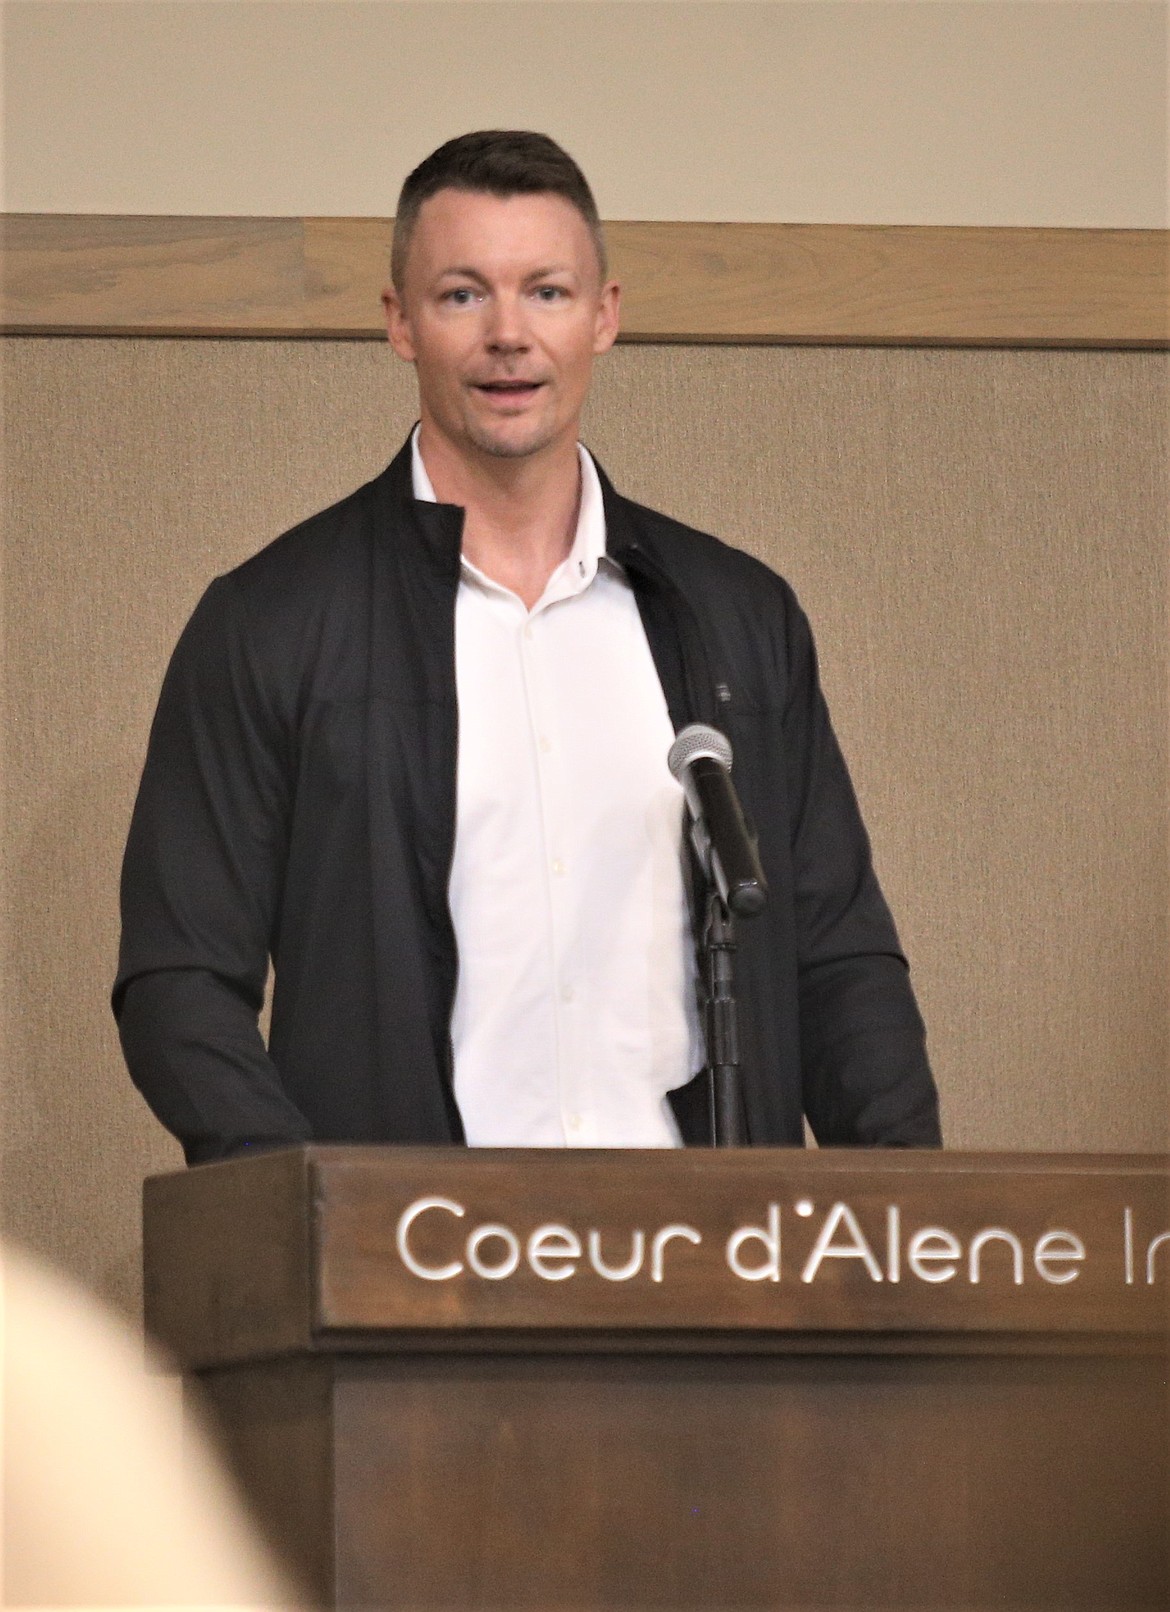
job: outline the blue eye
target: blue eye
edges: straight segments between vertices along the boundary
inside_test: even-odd
[[[458,287],[450,290],[444,294],[443,300],[460,307],[467,306],[474,298],[476,294],[473,288],[467,287]]]
[[[552,285],[545,285],[537,288],[536,293],[537,298],[543,302],[550,303],[563,299],[568,294],[564,287]]]

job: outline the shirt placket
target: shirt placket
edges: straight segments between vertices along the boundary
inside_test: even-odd
[[[572,836],[572,807],[565,795],[562,750],[565,739],[562,716],[553,697],[554,680],[549,676],[549,657],[556,653],[556,624],[553,611],[538,607],[525,621],[520,636],[525,687],[538,782],[545,851],[544,876],[548,903],[550,943],[550,991],[557,1051],[555,1078],[557,1107],[564,1143],[569,1146],[594,1145],[593,1124],[581,1067],[578,1017],[582,1006],[580,984],[566,973],[579,898],[577,882],[582,874]]]

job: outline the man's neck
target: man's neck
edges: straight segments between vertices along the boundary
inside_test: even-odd
[[[580,462],[575,440],[568,440],[526,457],[507,458],[478,453],[474,458],[456,452],[438,433],[428,432],[425,420],[419,434],[419,449],[438,501],[461,505],[465,511],[462,549],[466,559],[486,576],[518,595],[529,610],[539,601],[553,572],[571,551],[576,530],[581,496]]]

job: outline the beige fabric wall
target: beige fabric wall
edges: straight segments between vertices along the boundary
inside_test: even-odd
[[[950,1144],[961,1147],[1150,1150],[1167,1145],[1168,922],[1166,354],[624,346],[601,365],[587,436],[621,487],[760,554],[794,581],[818,629],[826,683],[928,1019]],[[115,960],[117,867],[157,686],[175,635],[208,578],[381,467],[412,421],[412,379],[379,344],[12,339],[5,346],[7,485],[7,961],[9,1068],[0,1117],[8,1227],[131,1310],[136,1306],[140,1177],[180,1160],[125,1079],[106,1000]]]

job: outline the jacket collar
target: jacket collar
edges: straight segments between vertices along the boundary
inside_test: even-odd
[[[617,492],[599,463],[595,460],[602,491],[606,528],[606,554],[624,567],[633,562],[636,566],[638,557],[646,553],[642,524],[637,520],[637,508]]]
[[[606,555],[622,567],[635,591],[643,622],[676,727],[695,719],[714,721],[717,715],[709,691],[713,683],[703,635],[695,610],[652,538],[637,506],[618,494],[601,465],[594,460],[601,485],[606,527]],[[462,506],[416,500],[413,488],[411,437],[409,433],[402,447],[374,485],[381,496],[390,531],[407,529],[415,536],[434,576],[444,585],[456,588],[461,574],[461,544],[464,514]]]
[[[442,571],[457,576],[464,512],[460,505],[415,500],[413,486],[411,442],[414,429],[413,425],[402,446],[375,484],[393,508],[397,518],[410,524]],[[606,529],[606,552],[608,557],[623,565],[645,551],[644,536],[633,506],[619,494],[594,455],[602,492]]]
[[[406,440],[385,470],[373,484],[378,494],[391,531],[407,530],[416,538],[426,557],[443,580],[455,585],[459,578],[464,511],[461,506],[417,500],[413,494],[411,436],[408,432]]]
[[[618,493],[598,465],[605,509],[608,555],[622,567],[634,591],[648,641],[676,731],[696,720],[719,726],[721,720],[706,633],[700,612],[680,577],[668,543],[662,542],[654,530],[654,516]]]
[[[606,555],[621,565],[635,593],[647,637],[676,729],[695,719],[718,724],[719,715],[713,693],[714,681],[704,634],[696,610],[650,532],[638,506],[620,496],[596,459],[606,521]],[[413,491],[411,435],[375,484],[386,502],[390,531],[406,529],[414,534],[435,575],[443,585],[456,588],[460,577],[461,543],[464,512],[461,506],[417,501]]]

